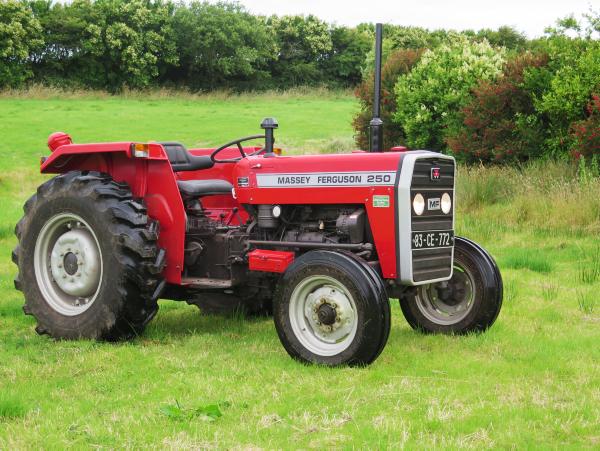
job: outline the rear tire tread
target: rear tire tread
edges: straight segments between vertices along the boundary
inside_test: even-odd
[[[166,284],[161,274],[166,262],[164,250],[157,247],[158,231],[158,222],[148,217],[143,202],[134,201],[131,192],[126,184],[114,182],[109,175],[94,171],[73,171],[58,176],[42,184],[37,191],[25,204],[24,209],[25,215],[16,226],[15,233],[21,245],[23,236],[35,215],[36,210],[42,203],[55,197],[74,196],[93,199],[99,215],[107,225],[107,229],[117,243],[115,255],[123,270],[123,281],[115,295],[120,298],[120,310],[102,324],[97,324],[95,332],[83,331],[81,337],[115,340],[135,336],[139,334],[158,309],[157,300]],[[61,331],[53,328],[51,323],[40,324],[35,329],[41,334],[48,334],[56,338],[80,338],[69,334],[64,335]],[[26,300],[23,311],[34,316],[40,321],[38,308]],[[12,253],[13,262],[20,266],[22,246],[17,245]],[[21,289],[20,274],[15,279],[16,288]]]

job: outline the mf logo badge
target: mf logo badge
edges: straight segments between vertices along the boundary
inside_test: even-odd
[[[441,205],[440,198],[429,198],[428,201],[428,210],[439,210],[441,209]]]
[[[441,173],[440,168],[436,167],[432,168],[431,167],[430,177],[432,181],[436,181],[440,180]]]

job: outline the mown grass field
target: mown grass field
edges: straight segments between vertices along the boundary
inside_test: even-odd
[[[485,334],[462,337],[419,335],[405,323],[397,302],[393,300],[393,326],[388,345],[378,360],[368,368],[328,368],[303,366],[291,360],[279,343],[271,320],[202,316],[195,307],[165,301],[144,335],[130,343],[58,342],[35,335],[33,319],[21,313],[22,295],[13,289],[14,266],[10,260],[14,226],[21,215],[21,205],[43,179],[36,171],[49,132],[67,130],[77,142],[113,140],[179,140],[188,145],[214,145],[257,132],[261,118],[271,114],[279,119],[278,143],[304,151],[329,151],[336,146],[348,149],[352,132],[349,122],[358,105],[349,95],[318,93],[236,97],[144,98],[73,97],[68,99],[0,97],[0,130],[3,138],[0,166],[0,449],[31,448],[399,448],[599,448],[600,440],[600,181],[576,179],[574,170],[565,164],[546,164],[522,169],[460,169],[458,232],[484,244],[498,260],[505,280],[505,305],[495,325]],[[219,405],[220,417],[215,417],[213,405]]]

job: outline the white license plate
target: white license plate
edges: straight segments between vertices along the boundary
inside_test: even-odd
[[[412,232],[412,249],[422,249],[437,248],[452,247],[454,244],[454,233],[451,229],[446,231],[438,231],[416,232]]]

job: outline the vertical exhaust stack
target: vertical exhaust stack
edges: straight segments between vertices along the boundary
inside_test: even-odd
[[[381,23],[376,23],[376,30],[375,53],[374,84],[373,118],[370,122],[370,152],[383,152],[383,122],[380,116],[381,75],[382,34],[383,28]]]

